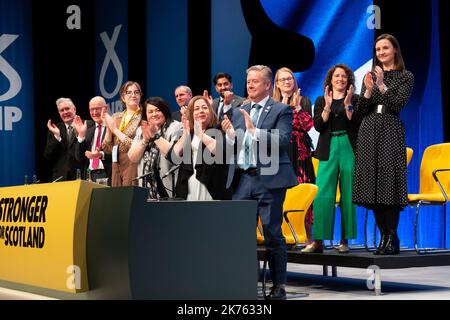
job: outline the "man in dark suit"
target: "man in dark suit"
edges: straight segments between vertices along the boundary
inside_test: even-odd
[[[217,115],[220,121],[222,121],[225,114],[227,114],[230,119],[231,117],[233,107],[234,108],[238,108],[242,103],[245,99],[242,97],[235,95],[232,91],[233,88],[232,77],[230,74],[223,72],[219,72],[214,76],[213,81],[214,86],[216,91],[219,95],[219,97],[213,100],[212,105],[214,111]]]
[[[64,181],[77,179],[76,175],[77,169],[82,170],[83,162],[78,160],[75,155],[76,136],[72,126],[76,113],[76,108],[71,99],[67,98],[61,98],[56,101],[59,114],[62,120],[63,121],[55,125],[51,120],[48,120],[47,126],[49,130],[47,137],[47,141],[44,153],[44,158],[52,164],[52,180],[59,180]]]
[[[272,73],[271,69],[266,66],[257,65],[250,67],[247,71],[247,90],[250,101],[239,109],[234,109],[231,122],[226,115],[222,125],[227,134],[227,141],[231,144],[235,144],[234,158],[230,162],[228,175],[227,186],[234,188],[233,199],[240,200],[256,200],[258,204],[258,213],[261,218],[264,231],[266,252],[273,285],[268,300],[282,300],[286,299],[285,287],[287,262],[285,239],[281,233],[282,215],[282,208],[287,188],[293,187],[298,184],[288,154],[288,150],[292,126],[292,108],[288,105],[277,102],[270,98]]]
[[[184,85],[181,85],[176,88],[174,92],[175,98],[177,103],[180,108],[181,109],[177,111],[172,113],[172,115],[173,119],[177,121],[181,121],[182,114],[187,107],[192,97],[192,91],[188,86]]]
[[[108,185],[111,185],[111,178],[112,170],[111,159],[111,154],[105,154],[101,149],[101,145],[106,133],[106,126],[103,122],[101,116],[102,110],[107,110],[108,107],[104,98],[99,96],[96,96],[89,101],[89,111],[93,122],[90,121],[83,123],[79,117],[76,117],[74,121],[74,127],[78,133],[78,137],[76,147],[76,155],[77,159],[85,164],[83,170],[85,173],[88,169],[91,174],[91,178],[94,182],[100,178],[108,178]]]

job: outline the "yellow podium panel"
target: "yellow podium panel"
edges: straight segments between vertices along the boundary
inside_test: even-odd
[[[86,241],[88,216],[92,189],[106,187],[98,184],[78,180],[65,182],[8,187],[0,188],[0,279],[17,283],[74,293],[88,291],[88,285],[86,259]]]

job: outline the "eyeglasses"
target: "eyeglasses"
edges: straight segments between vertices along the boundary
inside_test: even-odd
[[[104,107],[93,107],[95,108],[91,108],[88,110],[92,113],[97,112],[101,112]]]
[[[276,81],[280,82],[284,82],[288,81],[289,82],[293,81],[293,78],[291,77],[287,77],[289,78],[280,78]]]
[[[125,95],[132,96],[134,94],[135,96],[136,94],[136,96],[141,94],[142,93],[138,90],[134,90],[136,91],[128,91],[124,92],[127,94]]]

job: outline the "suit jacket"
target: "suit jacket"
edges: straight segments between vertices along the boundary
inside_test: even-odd
[[[292,128],[292,108],[285,104],[275,101],[270,97],[261,113],[256,127],[261,129],[261,137],[265,138],[259,140],[256,145],[257,149],[257,163],[258,173],[264,186],[268,189],[289,188],[298,184],[288,153]],[[237,166],[236,164],[243,139],[242,135],[246,128],[244,118],[239,109],[233,109],[232,122],[237,134],[237,142],[235,146],[234,158],[230,160],[227,183],[227,187],[231,186]],[[251,104],[247,104],[240,107],[250,114]],[[270,162],[265,164],[260,157],[261,155],[270,158]],[[268,142],[268,146],[261,145],[264,140]],[[275,128],[278,132],[270,131]],[[266,153],[261,147],[267,149]]]
[[[85,151],[92,150],[92,147],[95,143],[94,139],[96,127],[96,123],[92,121],[89,121],[85,139],[81,144],[76,139],[76,154],[77,160],[84,163],[83,172],[86,172],[89,167],[89,161],[85,155]],[[101,160],[104,168],[109,178],[111,178],[112,170],[112,158],[111,154],[104,153],[104,159]],[[101,141],[102,143],[104,139],[106,134],[106,127],[102,134]],[[101,150],[101,144],[100,147]]]
[[[69,144],[67,138],[67,129],[63,121],[55,125],[60,129],[61,141],[58,141],[50,131],[48,132],[46,146],[44,152],[44,158],[52,164],[52,181],[62,176],[62,181],[72,180],[76,180],[76,172],[78,168],[82,172],[84,164],[76,155],[77,149],[76,151],[77,139],[74,133]]]
[[[230,120],[232,115],[232,110],[241,106],[245,99],[243,97],[237,96],[235,95],[232,101],[231,102],[231,108],[225,113],[228,117]],[[213,100],[213,102],[212,107],[217,116],[218,115],[218,111],[220,100],[220,98],[217,98]]]
[[[172,119],[176,121],[181,122],[181,112],[179,109],[178,111],[172,112]]]

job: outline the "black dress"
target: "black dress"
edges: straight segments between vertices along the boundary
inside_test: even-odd
[[[405,130],[399,114],[410,98],[414,82],[413,73],[406,71],[384,71],[384,83],[388,89],[383,95],[375,84],[370,99],[363,98],[366,88],[364,83],[361,92],[361,96],[354,115],[362,118],[357,140],[355,163],[355,172],[353,190],[353,202],[367,208],[372,208],[377,205],[385,205],[403,207],[407,205],[406,156]],[[378,105],[383,105],[385,110],[382,114],[374,112]]]

